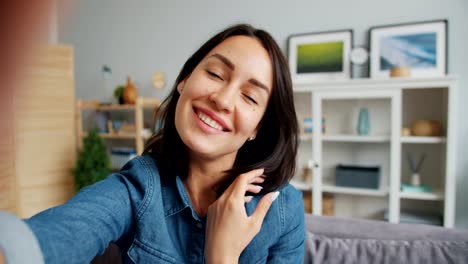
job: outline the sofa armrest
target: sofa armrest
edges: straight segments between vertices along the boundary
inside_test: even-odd
[[[305,263],[332,263],[468,263],[468,231],[423,225],[393,224],[379,221],[347,219],[334,217],[313,216],[306,213],[307,240],[306,244]]]

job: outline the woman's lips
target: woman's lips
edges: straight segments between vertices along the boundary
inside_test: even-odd
[[[210,128],[213,129],[217,130],[219,132],[226,132],[230,131],[230,130],[226,123],[214,113],[206,109],[198,108],[193,108],[194,112],[197,117],[197,119]]]

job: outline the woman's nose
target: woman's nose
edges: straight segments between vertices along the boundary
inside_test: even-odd
[[[233,111],[234,110],[235,100],[237,92],[238,89],[231,84],[232,85],[225,86],[221,88],[214,92],[210,95],[210,99],[214,104],[216,106],[217,110],[224,111],[229,113]]]

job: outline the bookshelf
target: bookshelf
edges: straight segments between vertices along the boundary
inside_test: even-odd
[[[293,85],[296,109],[300,123],[304,120],[312,118],[312,131],[321,133],[301,133],[297,163],[298,170],[291,184],[308,195],[312,196],[310,200],[313,214],[322,215],[322,198],[324,194],[332,194],[334,198],[335,215],[342,217],[377,219],[383,220],[386,211],[390,222],[398,223],[403,212],[412,211],[442,215],[444,227],[453,227],[455,211],[455,166],[454,162],[456,142],[454,134],[456,130],[456,110],[457,78],[452,76],[431,78],[358,79],[357,79]],[[380,183],[377,189],[336,186],[335,181],[335,169],[338,164],[346,164],[380,167]],[[400,190],[401,184],[409,181],[410,172],[406,157],[407,153],[426,154],[427,158],[421,170],[423,183],[431,186],[433,190],[429,192],[404,192]],[[437,120],[444,127],[442,136],[434,137],[402,136],[402,128],[411,126],[412,122],[420,119]],[[358,135],[356,129],[358,112],[363,106],[369,110],[371,129],[368,135]],[[314,164],[312,182],[304,182],[301,176],[302,169],[311,159]],[[305,132],[305,124],[300,124],[300,130]],[[321,130],[325,123],[325,131]]]

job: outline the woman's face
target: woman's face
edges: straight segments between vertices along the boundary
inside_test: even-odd
[[[199,158],[212,160],[222,158],[233,162],[240,147],[250,138],[256,136],[257,129],[266,109],[272,89],[272,63],[268,53],[256,39],[244,36],[234,36],[225,40],[217,46],[204,58],[187,78],[177,86],[180,96],[176,107],[175,120],[176,128],[182,140],[187,147],[191,158]]]

